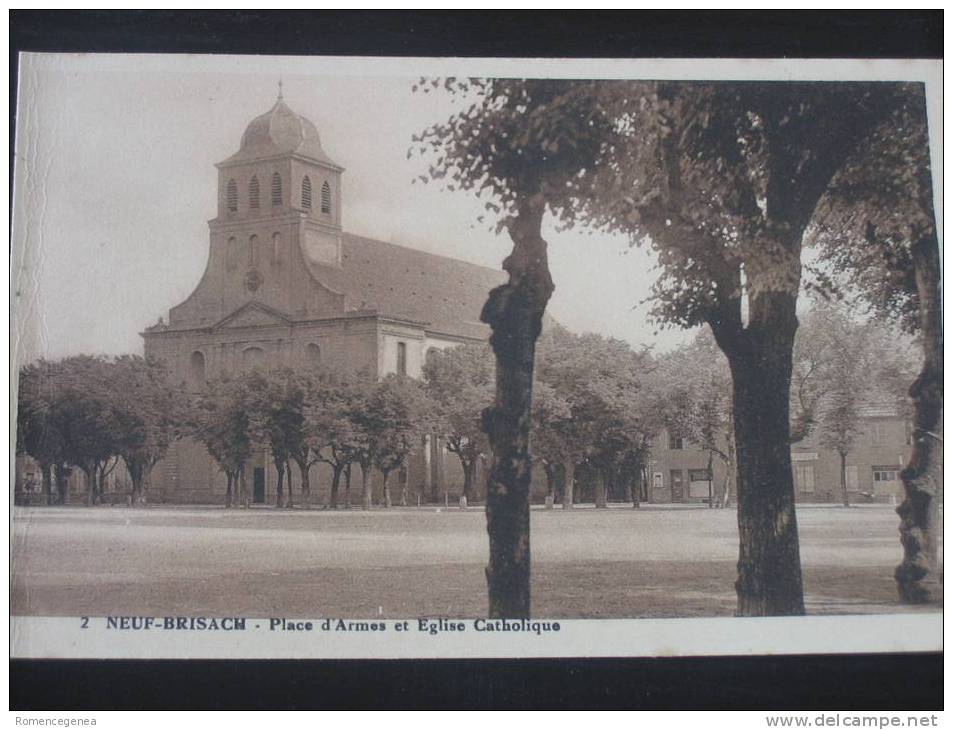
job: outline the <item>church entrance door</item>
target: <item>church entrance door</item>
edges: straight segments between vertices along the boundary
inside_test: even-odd
[[[253,473],[253,502],[256,504],[263,504],[265,501],[265,469],[262,467],[255,467]]]

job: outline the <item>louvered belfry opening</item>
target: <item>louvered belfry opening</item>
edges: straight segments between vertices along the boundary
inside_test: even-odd
[[[230,179],[227,184],[226,189],[226,198],[227,208],[229,212],[236,212],[238,209],[238,196],[237,185],[234,179]]]
[[[301,196],[302,202],[302,207],[306,209],[311,209],[312,205],[312,185],[309,176],[306,175],[303,179],[302,184]]]
[[[278,206],[282,204],[282,181],[280,176],[277,172],[272,176],[271,201],[273,206]]]
[[[322,185],[321,196],[321,212],[324,214],[331,214],[331,189],[329,184],[326,180]]]
[[[259,208],[260,198],[260,185],[257,176],[253,176],[249,184],[249,207],[255,209]]]

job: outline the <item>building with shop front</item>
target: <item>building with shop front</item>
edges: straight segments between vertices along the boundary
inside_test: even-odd
[[[860,411],[862,425],[853,447],[846,457],[846,481],[850,502],[874,501],[896,503],[902,500],[903,488],[898,474],[908,460],[912,449],[910,423],[891,407],[871,406]],[[654,442],[647,469],[649,484],[647,491],[649,501],[661,503],[707,503],[709,499],[708,453],[684,439],[663,432]],[[842,499],[840,454],[821,446],[816,432],[791,447],[791,455],[796,497],[799,502],[838,502]],[[712,462],[711,488],[716,500],[723,489],[726,476],[726,463],[716,455]]]

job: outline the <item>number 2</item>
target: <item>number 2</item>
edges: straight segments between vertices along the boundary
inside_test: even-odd
[[[81,629],[85,629],[88,628],[89,617],[81,617],[82,624],[81,625]]]

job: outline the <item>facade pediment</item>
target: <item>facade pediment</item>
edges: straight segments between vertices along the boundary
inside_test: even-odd
[[[212,329],[257,327],[273,325],[285,326],[291,323],[290,318],[278,311],[264,305],[252,302],[244,305],[218,322]]]

